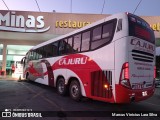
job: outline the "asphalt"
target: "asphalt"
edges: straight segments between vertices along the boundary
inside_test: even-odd
[[[7,75],[3,76],[1,74],[0,79],[1,80],[24,80],[24,79],[19,77],[19,78],[12,77],[11,75]]]
[[[107,119],[116,120],[143,120],[141,119],[150,120],[160,120],[159,116],[157,117],[151,117],[153,116],[146,117],[140,116],[142,117],[131,117],[127,118],[121,117],[114,117],[110,115],[104,115],[104,113],[112,114],[113,113],[120,113],[120,114],[125,112],[128,113],[137,113],[135,114],[145,113],[150,114],[148,113],[160,114],[160,106],[159,102],[160,98],[160,87],[156,88],[155,94],[150,98],[144,101],[138,102],[139,103],[123,104],[114,104],[98,101],[91,100],[89,99],[85,99],[79,102],[76,102],[72,100],[69,96],[62,96],[58,95],[56,89],[45,85],[40,84],[30,81],[20,80],[21,82],[20,81],[19,83],[19,78],[13,78],[10,76],[0,76],[0,112],[4,112],[4,110],[9,109],[13,110],[16,109],[16,110],[21,109],[26,110],[30,109],[34,112],[38,111],[42,113],[43,118],[37,118],[37,120],[45,119],[54,120],[109,120]],[[28,120],[28,118],[13,118],[13,117],[9,119],[11,120],[17,120],[26,119]],[[1,118],[0,116],[0,120],[4,120],[7,118]],[[63,112],[59,116],[59,111]],[[78,111],[79,115],[76,115]],[[63,113],[66,115],[61,115]],[[47,115],[45,114],[47,111]],[[50,114],[51,111],[51,116]],[[44,116],[46,115],[47,117]],[[101,117],[96,117],[99,116]]]

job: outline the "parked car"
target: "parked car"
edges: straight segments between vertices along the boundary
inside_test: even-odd
[[[155,87],[156,87],[160,86],[160,79],[156,78],[155,79]]]

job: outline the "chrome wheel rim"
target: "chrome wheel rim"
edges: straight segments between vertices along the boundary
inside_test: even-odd
[[[73,97],[77,97],[79,93],[79,90],[77,85],[73,85],[71,88],[71,93]]]
[[[59,84],[58,89],[61,94],[64,90],[64,83],[61,81]]]

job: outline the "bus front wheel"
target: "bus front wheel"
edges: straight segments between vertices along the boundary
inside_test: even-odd
[[[72,80],[74,81],[71,81],[69,89],[70,96],[73,100],[78,101],[81,99],[81,91],[79,82],[76,80]]]
[[[62,77],[58,79],[57,86],[57,91],[59,94],[64,96],[65,94],[66,96],[67,88],[66,87],[64,77],[63,79]]]

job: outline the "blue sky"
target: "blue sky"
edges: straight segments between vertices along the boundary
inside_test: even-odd
[[[102,10],[102,5],[103,7],[104,0],[42,0],[37,0],[38,3],[42,12],[51,12],[54,10],[57,12],[71,13],[71,1],[72,1],[72,13],[84,13],[101,14]],[[140,0],[105,0],[105,5],[103,10],[103,14],[112,14],[122,12],[129,12],[133,13],[133,12],[135,9]],[[153,16],[160,16],[160,0],[142,0],[142,1],[137,10],[137,11],[134,13],[138,15]],[[4,0],[10,10],[30,11],[38,11],[38,8],[35,0]],[[2,0],[0,0],[0,10],[7,10]]]

